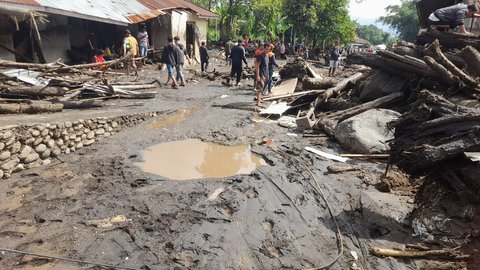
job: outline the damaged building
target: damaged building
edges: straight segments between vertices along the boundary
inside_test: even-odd
[[[183,43],[193,49],[192,53],[198,57],[199,43],[207,38],[208,19],[218,18],[216,14],[189,2],[184,0],[171,1],[167,0],[104,0],[95,2],[84,0],[71,1],[65,0],[56,1],[42,0],[0,0],[0,59],[22,62],[38,62],[43,63],[54,62],[61,58],[66,62],[76,63],[88,61],[88,38],[92,39],[98,48],[109,48],[114,51],[120,49],[125,29],[130,29],[135,37],[140,25],[145,25],[149,34],[150,46],[155,49],[160,49],[167,44],[167,37],[171,35],[181,37]]]

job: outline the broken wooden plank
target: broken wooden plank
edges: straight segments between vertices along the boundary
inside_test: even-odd
[[[272,88],[272,96],[269,98],[271,98],[282,95],[290,94],[294,93],[295,90],[297,86],[298,80],[298,78],[292,78],[294,79],[290,79],[282,81],[281,82],[280,84],[276,85]]]
[[[260,115],[276,115],[280,116],[284,114],[289,108],[290,110],[291,106],[289,106],[287,102],[281,102],[279,103],[273,103],[267,108],[259,112]]]

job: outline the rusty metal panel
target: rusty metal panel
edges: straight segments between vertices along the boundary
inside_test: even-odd
[[[157,9],[152,9],[144,5],[137,0],[79,0],[0,0],[1,2],[19,5],[32,8],[32,10],[42,11],[50,13],[99,21],[126,25],[132,23],[138,23],[165,14],[165,13]]]
[[[137,0],[142,4],[152,9],[162,10],[179,9],[187,9],[192,11],[196,13],[199,17],[208,18],[217,18],[218,15],[186,0]]]

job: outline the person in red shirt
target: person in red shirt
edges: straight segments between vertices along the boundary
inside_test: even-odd
[[[102,63],[107,61],[104,58],[104,51],[102,49],[98,49],[94,57],[92,62],[95,63]],[[99,68],[101,69],[105,69],[106,67],[106,65],[100,65]]]

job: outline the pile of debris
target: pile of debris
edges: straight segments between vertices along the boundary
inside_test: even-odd
[[[335,137],[345,150],[360,154],[371,154],[386,153],[390,155],[390,162],[397,165],[406,172],[416,176],[425,175],[448,163],[460,160],[466,164],[471,165],[466,155],[478,157],[480,149],[480,104],[477,100],[480,96],[480,54],[475,48],[468,46],[459,51],[441,49],[438,40],[426,46],[402,43],[392,51],[380,51],[376,54],[366,53],[353,53],[347,59],[348,66],[342,72],[342,78],[326,78],[311,71],[309,64],[300,58],[288,64],[280,72],[283,81],[293,77],[299,80],[296,91],[288,94],[265,97],[264,101],[275,101],[265,112],[273,112],[272,108],[283,105],[284,110],[277,114],[289,113],[295,116],[296,128],[302,130],[309,129],[318,130]],[[458,190],[463,192],[469,189],[478,193],[480,189],[480,181],[471,176]],[[478,175],[480,168],[477,164],[474,175]]]
[[[436,40],[424,46],[404,43],[389,51],[381,51],[375,54],[367,53],[356,53],[349,55],[346,61],[349,65],[344,68],[337,78],[316,78],[307,72],[308,63],[300,59],[288,64],[281,72],[283,82],[288,82],[292,77],[299,82],[289,94],[275,94],[263,99],[274,101],[262,114],[276,114],[280,116],[279,124],[293,129],[304,130],[304,136],[313,136],[316,131],[335,138],[347,153],[334,155],[313,149],[308,151],[329,159],[344,162],[343,157],[388,158],[387,170],[394,165],[411,176],[411,183],[416,186],[416,207],[409,216],[414,234],[428,240],[437,238],[461,245],[472,244],[470,236],[478,235],[479,228],[478,207],[480,200],[480,88],[480,54],[475,47],[469,46],[459,49],[443,46]],[[384,256],[411,256],[379,252],[373,249],[372,254]],[[289,119],[285,125],[284,117]]]
[[[147,84],[140,84],[133,82],[118,82],[119,76],[126,74],[122,72],[117,72],[109,67],[128,66],[127,62],[131,61],[131,55],[127,55],[119,59],[102,63],[97,63],[68,66],[58,61],[50,64],[40,64],[22,63],[0,60],[0,114],[60,112],[64,109],[83,109],[100,107],[104,106],[103,100],[115,98],[123,98],[146,99],[155,97],[155,92],[137,91],[156,88],[161,84],[157,81]]]

